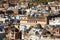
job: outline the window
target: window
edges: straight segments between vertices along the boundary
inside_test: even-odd
[[[54,17],[53,20],[54,21],[55,21]]]
[[[22,15],[22,12],[20,8],[18,11],[19,12],[17,13]]]

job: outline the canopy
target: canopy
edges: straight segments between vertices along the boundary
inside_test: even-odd
[[[20,28],[20,30],[27,30],[27,26],[21,25]]]
[[[3,29],[4,27],[5,26],[0,26],[0,29]]]
[[[20,20],[20,15],[17,15],[15,16],[17,20]]]

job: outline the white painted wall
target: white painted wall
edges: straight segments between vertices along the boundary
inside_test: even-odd
[[[60,17],[54,18],[56,20],[53,20],[53,17],[50,21],[49,19],[49,25],[60,25]]]

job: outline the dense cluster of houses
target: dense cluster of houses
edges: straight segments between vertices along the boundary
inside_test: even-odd
[[[13,40],[11,39],[17,40],[18,38],[23,39],[25,40],[24,37],[25,39],[25,36],[29,37],[29,39],[26,40],[29,40],[34,40],[30,38],[32,36],[36,37],[36,35],[38,39],[38,36],[40,37],[43,36],[50,36],[48,37],[56,36],[60,36],[60,27],[59,29],[60,25],[60,5],[55,3],[56,2],[48,2],[48,4],[46,5],[40,4],[36,6],[33,6],[29,8],[28,9],[29,3],[23,3],[23,2],[19,5],[20,4],[14,5],[12,5],[13,4],[16,4],[14,3],[13,2],[12,0],[12,3],[12,4],[10,4],[11,6],[9,6],[8,2],[7,4],[5,1],[2,8],[2,5],[0,5],[1,6],[0,9],[0,29],[1,33],[3,31],[5,34],[6,32],[6,38],[5,36],[6,40]],[[35,39],[35,40],[39,40],[37,39]]]
[[[39,38],[38,37],[40,37],[42,35],[43,37],[47,37],[48,36],[48,37],[52,37],[53,38],[53,37],[59,37],[60,36],[60,28],[59,28],[60,27],[60,23],[59,20],[60,20],[60,9],[59,9],[60,5],[55,4],[54,2],[49,2],[48,5],[42,5],[41,3],[40,5],[37,6],[34,6],[34,7],[30,8],[29,9],[26,9],[26,14],[23,15],[23,16],[20,17],[20,27],[25,26],[26,28],[23,31],[22,33],[26,33],[26,34],[22,34],[26,36],[27,35],[29,38],[25,40],[39,40]],[[40,24],[41,26],[38,27],[39,26],[35,27],[36,26],[36,24]],[[39,29],[39,27],[41,27],[42,26],[42,29],[41,28]],[[26,29],[26,28],[29,28],[29,29]],[[38,36],[37,34],[39,34]],[[35,37],[36,39],[34,39]],[[30,27],[32,27],[30,28]],[[36,34],[36,33],[38,33]],[[35,26],[34,25],[35,25]],[[29,31],[28,31],[29,30]],[[27,35],[28,34],[28,35]],[[24,39],[24,38],[23,39]]]

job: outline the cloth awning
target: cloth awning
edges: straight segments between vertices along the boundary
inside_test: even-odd
[[[20,30],[26,30],[27,28],[27,26],[25,26],[21,25],[20,28]]]
[[[4,27],[5,26],[0,26],[0,29],[3,29]]]
[[[0,25],[0,29],[4,29],[9,27],[1,26]]]

